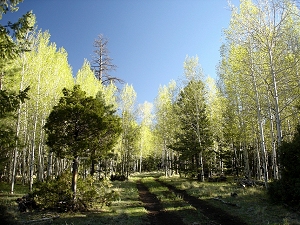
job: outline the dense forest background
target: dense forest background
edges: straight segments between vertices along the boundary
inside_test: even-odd
[[[94,44],[95,56],[92,62],[84,60],[81,69],[74,75],[68,61],[68,53],[62,48],[58,49],[55,43],[50,43],[50,32],[35,29],[35,16],[30,12],[13,24],[1,25],[0,36],[0,87],[1,93],[0,126],[0,167],[1,181],[9,182],[13,193],[15,183],[19,182],[32,188],[33,182],[42,182],[57,177],[65,171],[77,171],[73,176],[73,181],[77,180],[76,176],[85,177],[90,174],[101,179],[117,175],[127,177],[134,172],[163,170],[166,176],[177,174],[194,177],[202,181],[209,177],[231,174],[237,176],[244,176],[262,180],[268,185],[268,181],[280,179],[283,169],[280,163],[280,146],[293,140],[299,120],[299,104],[300,78],[299,74],[300,58],[300,13],[295,1],[263,0],[254,1],[242,0],[238,9],[231,5],[232,14],[229,27],[224,30],[224,43],[220,48],[221,60],[217,66],[218,76],[217,80],[205,77],[197,56],[187,56],[183,64],[184,76],[160,87],[154,103],[136,104],[136,93],[133,87],[120,78],[111,76],[110,72],[116,68],[109,56],[106,38],[100,34]],[[1,1],[2,16],[13,8],[19,1]],[[75,117],[74,109],[78,110]]]

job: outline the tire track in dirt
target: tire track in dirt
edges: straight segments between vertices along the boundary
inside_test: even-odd
[[[161,184],[161,185],[166,186],[169,190],[182,197],[184,201],[188,202],[190,204],[194,207],[200,210],[206,217],[220,225],[247,225],[247,223],[246,223],[239,218],[235,216],[231,215],[219,208],[213,206],[204,200],[199,199],[193,196],[188,195],[186,191],[184,190],[180,190],[171,185],[157,179],[155,180]]]
[[[181,219],[176,215],[173,213],[165,211],[163,209],[160,202],[154,194],[150,193],[149,189],[139,180],[138,182],[137,180],[137,187],[139,194],[139,196],[144,205],[144,207],[148,212],[148,217],[151,224],[152,225],[182,225],[184,224]]]

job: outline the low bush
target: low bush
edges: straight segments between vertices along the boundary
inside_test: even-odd
[[[96,181],[90,176],[85,179],[78,179],[76,195],[76,200],[73,200],[73,193],[71,190],[71,173],[65,173],[54,180],[51,180],[37,184],[35,189],[32,194],[37,204],[41,207],[47,209],[53,209],[61,212],[70,211],[84,211],[88,210],[97,206],[102,207],[105,205],[110,205],[111,201],[118,197],[118,193],[111,189],[111,184],[108,180]]]
[[[289,179],[289,180],[282,178],[282,179],[275,181],[274,181],[269,185],[268,192],[269,195],[273,201],[278,203],[282,202],[287,204],[293,206],[299,205],[300,199],[300,179]]]
[[[110,180],[113,181],[124,181],[128,179],[124,176],[126,175],[111,175]]]

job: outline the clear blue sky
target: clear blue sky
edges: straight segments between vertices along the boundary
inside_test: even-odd
[[[69,63],[73,69],[74,76],[81,67],[85,58],[90,61],[93,54],[93,42],[100,33],[109,39],[108,48],[113,62],[118,68],[112,75],[119,77],[127,83],[132,84],[137,94],[137,103],[152,102],[157,95],[159,86],[168,84],[171,79],[176,80],[183,75],[183,65],[186,55],[193,56],[197,55],[205,74],[215,78],[217,73],[215,69],[220,58],[219,49],[222,42],[222,29],[227,28],[229,23],[231,13],[228,7],[227,0],[71,0],[25,0],[19,6],[19,12],[3,16],[3,20],[9,19],[13,22],[26,12],[32,10],[36,16],[38,29],[49,30],[51,37],[51,41],[56,43],[58,47],[64,47],[68,53]],[[238,5],[240,0],[231,0],[233,4]]]

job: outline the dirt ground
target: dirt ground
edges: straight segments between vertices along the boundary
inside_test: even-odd
[[[248,225],[243,221],[242,221],[237,217],[231,215],[218,208],[212,206],[205,201],[189,195],[183,190],[179,190],[172,186],[157,180],[162,185],[168,187],[169,190],[174,192],[176,195],[180,195],[184,201],[188,202],[191,205],[196,208],[204,215],[210,220],[209,224],[220,225]],[[138,180],[137,186],[139,193],[140,198],[143,203],[145,208],[148,212],[148,217],[151,225],[165,225],[169,224],[176,225],[182,225],[184,224],[181,218],[179,218],[175,213],[169,212],[164,211],[159,201],[155,195],[149,192],[148,188],[139,181]]]

